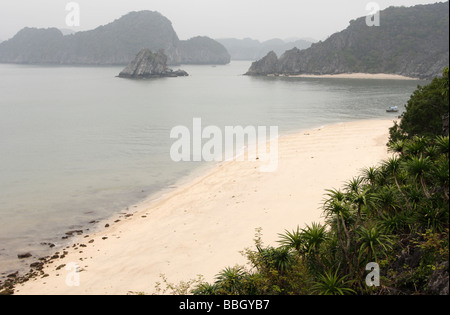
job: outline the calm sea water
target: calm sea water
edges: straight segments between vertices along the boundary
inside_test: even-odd
[[[402,108],[420,82],[412,81],[298,78],[258,78],[242,76],[250,66],[250,62],[233,62],[225,66],[182,66],[191,76],[180,78],[169,78],[141,81],[126,80],[114,77],[121,71],[122,67],[56,67],[0,65],[0,274],[14,270],[19,262],[16,254],[30,251],[36,256],[42,255],[49,248],[40,244],[47,241],[63,247],[62,237],[66,231],[86,227],[87,222],[106,218],[175,183],[205,164],[201,163],[175,163],[169,158],[170,147],[174,141],[169,137],[171,129],[177,125],[192,126],[193,117],[200,117],[204,126],[278,126],[281,134],[338,122],[396,116],[385,112],[386,108],[396,105]]]

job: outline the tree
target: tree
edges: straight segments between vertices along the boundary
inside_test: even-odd
[[[405,106],[406,110],[403,114],[400,124],[393,126],[390,131],[390,139],[392,143],[404,137],[410,138],[416,135],[434,136],[443,134],[443,116],[449,113],[449,79],[448,68],[444,68],[442,77],[435,78],[427,85],[418,87]]]
[[[372,205],[372,200],[373,196],[372,195],[369,191],[371,190],[370,189],[366,189],[364,190],[360,190],[359,192],[352,194],[351,199],[352,203],[357,206],[357,217],[355,225],[355,228],[358,227],[360,219],[361,219],[361,215],[363,208],[365,209],[369,209]]]
[[[376,167],[375,167],[371,166],[373,167],[368,167],[362,170],[362,177],[365,182],[369,183],[372,187],[373,188],[375,184],[376,180],[379,175],[379,169]]]
[[[398,173],[400,172],[401,166],[400,158],[396,157],[392,157],[387,160],[385,160],[382,164],[386,171],[390,172],[394,179],[396,185],[400,193],[401,193],[405,200],[409,206],[409,202],[402,189],[398,180]]]
[[[327,240],[326,230],[326,226],[313,222],[311,226],[307,225],[305,229],[302,230],[302,237],[304,241],[305,250],[309,254],[315,255],[318,253],[319,249],[323,242]]]

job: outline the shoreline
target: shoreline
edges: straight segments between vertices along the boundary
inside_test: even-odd
[[[176,184],[150,196],[138,204],[131,206],[128,214],[120,213],[97,225],[105,226],[88,235],[75,236],[62,257],[46,263],[42,271],[44,275],[15,286],[15,294],[125,294],[130,291],[137,292],[153,293],[157,281],[161,282],[160,274],[165,274],[170,282],[186,281],[202,274],[208,282],[222,269],[230,265],[242,264],[246,261],[238,252],[253,245],[254,230],[261,227],[264,241],[274,245],[278,233],[321,220],[320,204],[326,189],[338,187],[352,176],[356,176],[359,168],[376,164],[387,155],[386,147],[388,128],[393,125],[391,119],[378,119],[338,123],[317,128],[280,136],[280,169],[274,173],[258,173],[256,162],[221,162],[212,166],[202,167]],[[70,286],[66,284],[67,277],[73,270],[65,269],[72,263],[76,263],[80,269],[80,286]],[[338,164],[330,163],[330,159],[336,158]],[[314,169],[323,175],[316,177]],[[300,196],[295,196],[298,187]]]
[[[320,78],[353,79],[365,79],[386,80],[413,80],[418,81],[421,79],[417,78],[409,77],[401,75],[393,74],[389,74],[379,73],[375,74],[365,73],[343,73],[341,74],[327,74],[321,75],[307,74],[291,75],[287,75],[287,77],[310,78]]]

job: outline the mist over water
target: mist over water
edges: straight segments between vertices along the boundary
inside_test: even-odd
[[[60,67],[0,65],[0,273],[12,270],[18,262],[17,254],[28,251],[37,256],[48,249],[41,242],[52,242],[60,246],[64,244],[61,238],[66,231],[86,227],[89,221],[107,218],[160,191],[177,183],[180,179],[205,166],[204,162],[189,162],[175,163],[170,158],[170,148],[174,141],[170,136],[171,129],[179,124],[192,128],[193,117],[201,118],[203,126],[278,126],[280,135],[333,123],[362,119],[393,118],[399,114],[386,113],[387,108],[398,105],[401,110],[420,81],[255,77],[243,76],[251,62],[240,61],[224,66],[182,66],[191,76],[137,81],[116,78],[122,67]]]

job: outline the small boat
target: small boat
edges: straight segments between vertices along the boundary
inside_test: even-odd
[[[399,111],[397,106],[392,106],[394,107],[390,107],[390,108],[385,111],[387,112],[398,112]]]

